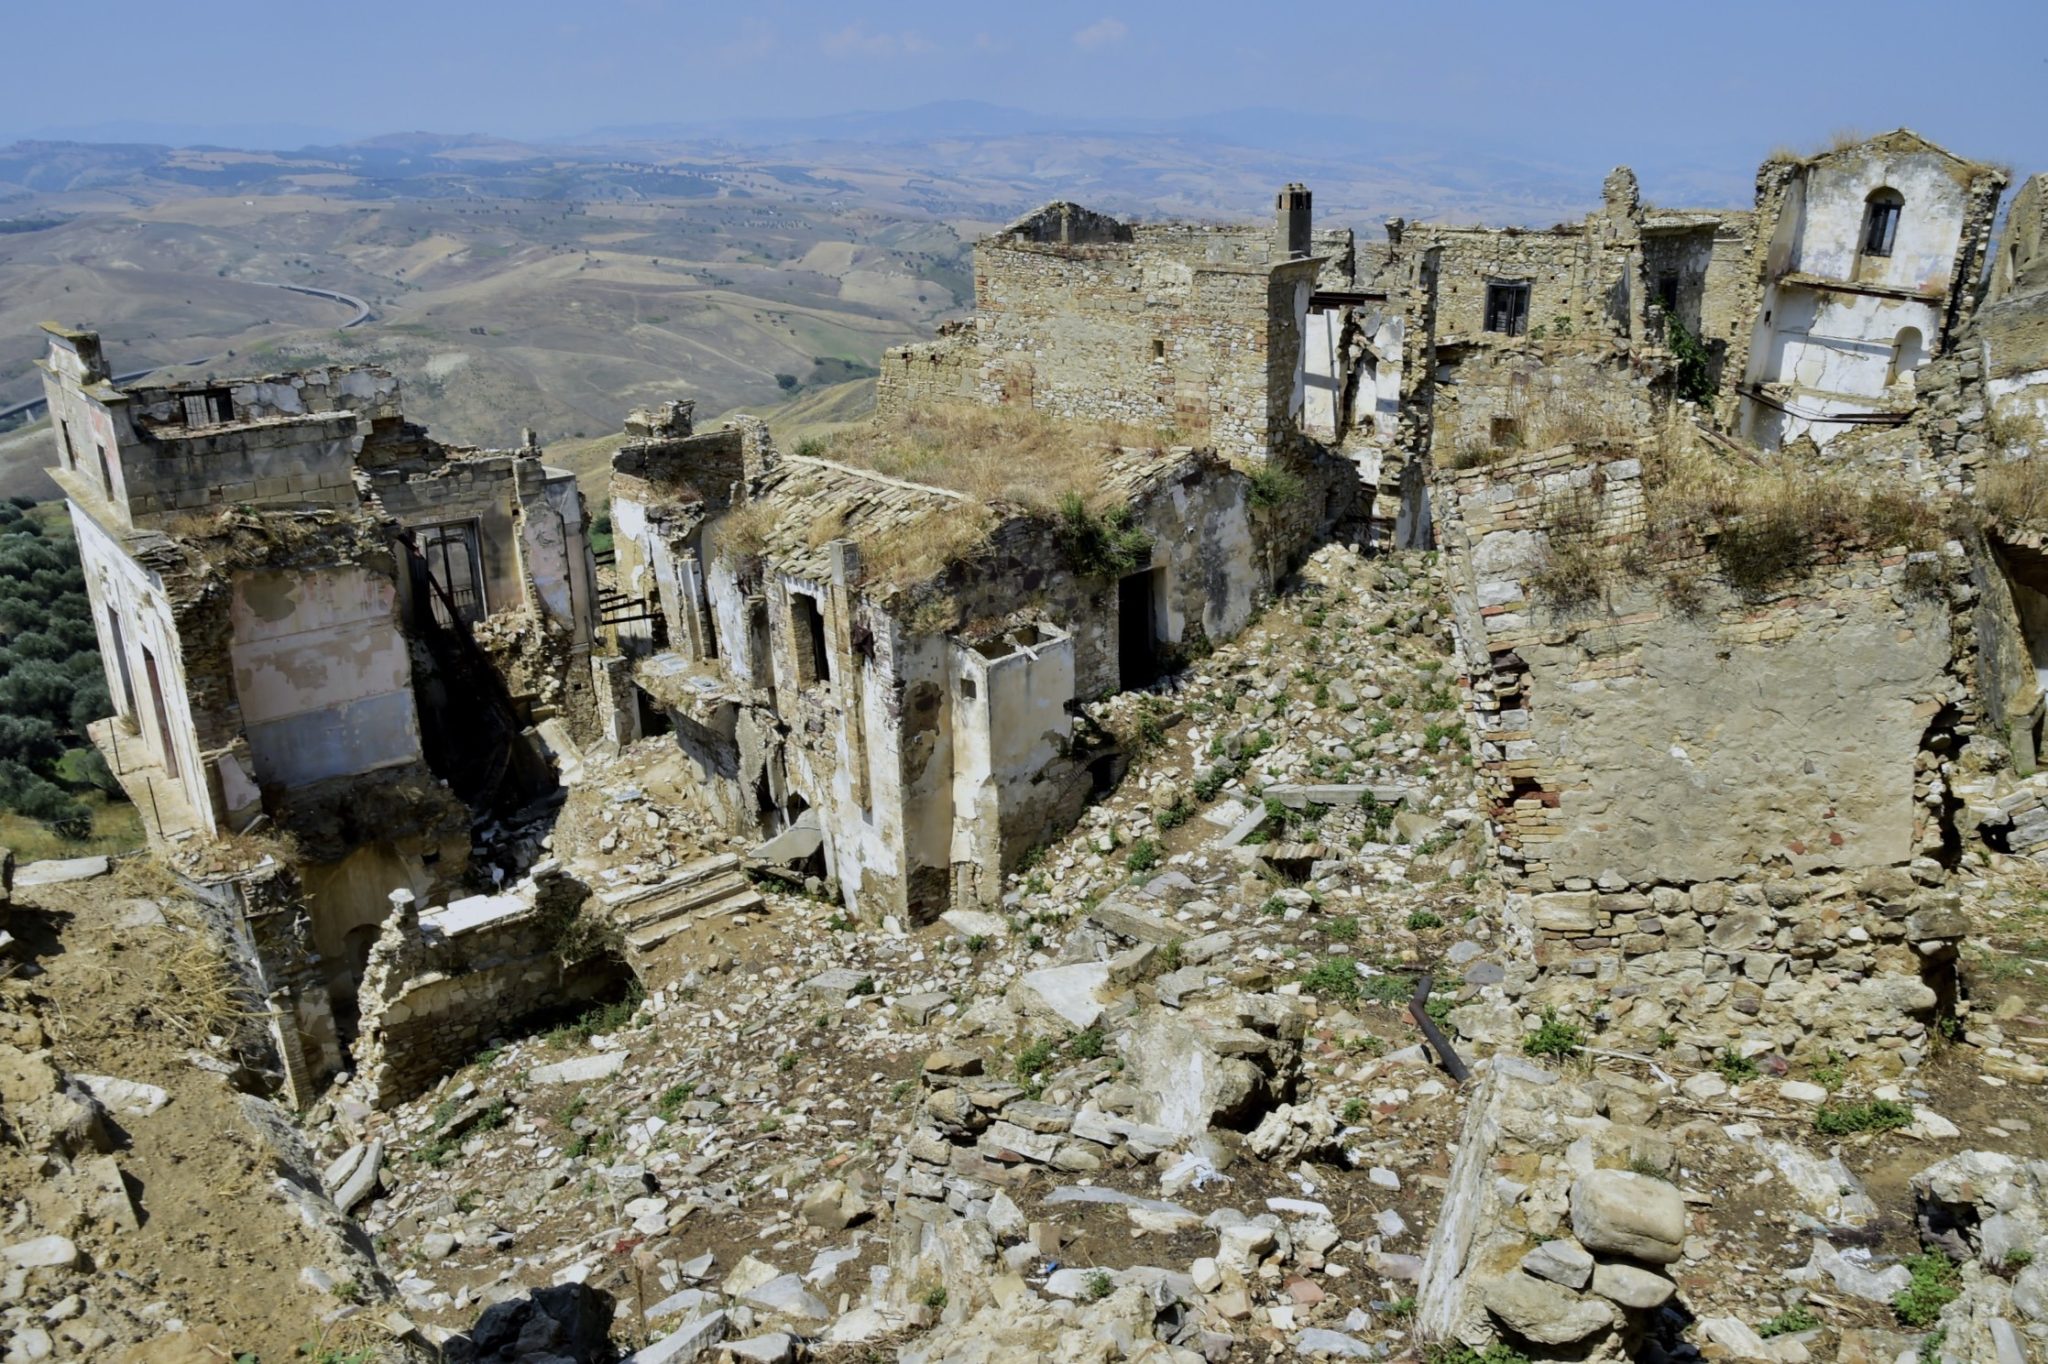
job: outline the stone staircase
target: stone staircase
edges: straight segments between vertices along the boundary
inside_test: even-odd
[[[651,952],[698,920],[754,910],[763,906],[763,899],[751,886],[739,855],[725,853],[695,861],[661,882],[629,886],[598,892],[597,898],[611,920],[622,932],[625,944],[636,953]]]

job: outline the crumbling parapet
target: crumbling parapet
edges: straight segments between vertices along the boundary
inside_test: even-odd
[[[391,913],[371,951],[359,997],[361,1016],[355,1055],[364,1099],[376,1107],[390,1107],[424,1091],[437,1079],[469,1061],[491,1041],[536,1014],[573,1007],[613,986],[624,969],[606,948],[604,933],[585,929],[580,915],[590,890],[554,863],[542,863],[529,879],[501,894],[472,896],[423,912],[410,891],[393,891]]]

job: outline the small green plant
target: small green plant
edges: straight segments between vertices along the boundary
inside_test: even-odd
[[[849,932],[854,930],[855,926],[854,921],[843,913],[836,913],[827,919],[825,925],[830,932]]]
[[[1895,1314],[1904,1325],[1925,1329],[1934,1325],[1944,1307],[1961,1294],[1961,1278],[1956,1266],[1940,1251],[1930,1251],[1901,1261],[1911,1277],[1909,1285],[1893,1297],[1891,1305]]]
[[[1676,1045],[1679,1040],[1677,1034],[1666,1028],[1660,1028],[1653,1038],[1653,1045],[1656,1050],[1667,1050]]]
[[[1097,1269],[1088,1276],[1086,1284],[1086,1299],[1091,1302],[1100,1301],[1110,1296],[1114,1289],[1114,1278],[1105,1270]]]
[[[900,1104],[912,1091],[915,1087],[915,1081],[907,1079],[897,1081],[891,1088],[890,1098],[891,1104]]]
[[[1874,1100],[1860,1103],[1841,1104],[1825,1103],[1815,1113],[1815,1129],[1825,1135],[1837,1136],[1865,1132],[1890,1130],[1910,1125],[1914,1120],[1913,1108],[1903,1103],[1886,1100]]]
[[[1302,495],[1304,484],[1298,476],[1269,462],[1260,466],[1249,474],[1248,500],[1253,507],[1269,509],[1298,500]]]
[[[1729,1050],[1723,1050],[1714,1063],[1715,1067],[1730,1084],[1737,1084],[1756,1077],[1759,1072],[1754,1060]]]
[[[942,1310],[947,1305],[948,1295],[946,1288],[942,1285],[932,1285],[923,1291],[920,1299],[925,1307],[935,1311]]]
[[[673,1121],[681,1106],[690,1100],[696,1089],[696,1082],[685,1082],[670,1087],[661,1094],[657,1102],[657,1113],[666,1121]],[[580,1096],[572,1106],[574,1113],[580,1114],[585,1102]]]
[[[1804,1304],[1797,1304],[1762,1323],[1756,1329],[1759,1336],[1767,1338],[1815,1329],[1822,1325],[1821,1319]]]
[[[635,980],[621,999],[591,1008],[572,1022],[550,1030],[545,1035],[546,1040],[553,1048],[589,1041],[592,1036],[617,1032],[630,1024],[645,996],[643,988]]]
[[[1532,1056],[1570,1057],[1581,1051],[1584,1044],[1584,1034],[1578,1026],[1561,1020],[1555,1008],[1547,1006],[1542,1010],[1539,1027],[1523,1038],[1522,1048],[1525,1054]]]
[[[1160,949],[1160,961],[1162,969],[1170,973],[1182,968],[1184,957],[1184,939],[1177,937]]]
[[[795,1069],[799,1059],[794,1052],[781,1054],[777,1061],[777,1067],[779,1072],[786,1074]]]
[[[1532,1364],[1527,1355],[1498,1341],[1479,1351],[1460,1343],[1436,1346],[1427,1357],[1428,1364]]]
[[[1443,927],[1443,919],[1435,913],[1427,910],[1416,910],[1408,916],[1406,923],[1409,930],[1422,931]]]
[[[1018,1052],[1013,1063],[1013,1069],[1019,1083],[1028,1083],[1034,1079],[1051,1064],[1058,1044],[1051,1038],[1034,1038]]]
[[[1940,1328],[1923,1338],[1916,1356],[1917,1364],[1939,1364],[1941,1353],[1947,1338],[1947,1328]]]
[[[1633,1173],[1670,1183],[1665,1168],[1646,1157],[1634,1156],[1629,1161],[1627,1167]]]
[[[1087,1029],[1072,1036],[1067,1043],[1067,1050],[1077,1058],[1087,1060],[1097,1059],[1104,1053],[1105,1039],[1102,1029],[1098,1026]]]
[[[2003,1268],[2008,1272],[2015,1272],[2032,1264],[2035,1257],[2032,1250],[2022,1247],[2008,1249],[2003,1258]]]
[[[1287,902],[1277,894],[1268,898],[1260,907],[1260,912],[1270,916],[1279,916],[1284,914],[1288,907]]]
[[[877,992],[877,986],[873,976],[863,976],[849,991],[850,996],[859,997],[874,996]]]
[[[1361,983],[1356,961],[1348,956],[1335,955],[1323,958],[1298,978],[1305,991],[1318,997],[1344,1001],[1356,1001],[1361,995]]]
[[[761,1119],[758,1125],[758,1131],[762,1134],[771,1134],[780,1130],[783,1125],[782,1120],[774,1115]]]
[[[1079,492],[1067,492],[1057,502],[1057,539],[1070,568],[1082,577],[1119,578],[1140,567],[1151,551],[1151,541],[1144,531],[1136,526],[1128,506],[1118,505],[1098,513],[1090,510]]]
[[[1409,1294],[1388,1304],[1384,1314],[1390,1319],[1396,1321],[1406,1321],[1414,1316],[1417,1306],[1416,1295]]]
[[[1815,1067],[1811,1073],[1812,1080],[1827,1090],[1831,1094],[1840,1089],[1847,1079],[1845,1061],[1837,1051],[1830,1049],[1826,1054],[1823,1064]]]
[[[1340,1119],[1348,1125],[1355,1125],[1365,1118],[1368,1108],[1363,1099],[1354,1097],[1344,1102],[1340,1111]]]
[[[503,1046],[488,1046],[472,1059],[472,1064],[480,1068],[488,1069],[503,1053]]]
[[[465,1190],[455,1199],[455,1207],[458,1212],[466,1215],[474,1212],[479,1204],[478,1196],[474,1190]]]
[[[1221,767],[1212,767],[1205,770],[1193,783],[1193,793],[1199,801],[1206,803],[1214,799],[1228,781],[1228,777]]]
[[[1141,837],[1133,843],[1126,860],[1128,868],[1133,875],[1141,875],[1157,867],[1162,859],[1162,851],[1160,846],[1155,840]]]
[[[1192,815],[1193,811],[1184,799],[1176,797],[1172,804],[1157,814],[1156,821],[1161,830],[1170,830],[1184,824]]]
[[[1355,916],[1340,916],[1321,922],[1318,926],[1321,932],[1333,941],[1342,942],[1354,942],[1360,935],[1360,926]]]
[[[975,934],[969,936],[965,941],[965,945],[970,954],[978,955],[985,950],[989,942],[985,935]]]

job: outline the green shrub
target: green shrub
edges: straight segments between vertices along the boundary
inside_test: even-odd
[[[1821,1320],[1803,1303],[1792,1307],[1756,1327],[1758,1336],[1768,1338],[1815,1329],[1822,1325]]]
[[[1729,1050],[1723,1050],[1714,1063],[1716,1069],[1730,1084],[1737,1084],[1756,1077],[1759,1072],[1754,1060]]]
[[[1343,1001],[1356,1001],[1361,995],[1361,981],[1355,960],[1349,956],[1335,955],[1324,958],[1298,978],[1304,990],[1315,996]]]
[[[1248,500],[1254,508],[1269,509],[1299,500],[1304,492],[1304,482],[1293,473],[1269,462],[1252,471],[1249,476]]]
[[[1035,1078],[1051,1064],[1058,1044],[1050,1038],[1034,1038],[1018,1052],[1013,1064],[1014,1072],[1020,1083],[1027,1083]]]
[[[1057,529],[1059,545],[1070,568],[1083,577],[1119,578],[1139,568],[1151,552],[1150,538],[1134,524],[1129,508],[1119,505],[1099,513],[1090,511],[1079,492],[1064,493],[1057,504]]]
[[[1875,1100],[1859,1103],[1841,1104],[1825,1103],[1815,1112],[1815,1127],[1821,1134],[1836,1136],[1864,1132],[1890,1130],[1910,1125],[1914,1120],[1914,1111],[1909,1105],[1889,1100]]]
[[[1406,922],[1408,929],[1416,931],[1423,931],[1442,927],[1443,921],[1439,915],[1427,910],[1416,910],[1409,915]]]
[[[1956,1266],[1940,1251],[1931,1251],[1902,1260],[1911,1277],[1909,1285],[1893,1297],[1892,1306],[1895,1314],[1903,1324],[1924,1329],[1933,1326],[1944,1307],[1960,1295],[1961,1279]]]
[[[1157,867],[1162,859],[1162,849],[1156,841],[1149,838],[1139,838],[1132,845],[1127,858],[1127,867],[1132,873],[1141,875]]]
[[[1522,1048],[1526,1055],[1537,1056],[1568,1057],[1576,1054],[1584,1047],[1584,1034],[1578,1026],[1561,1020],[1555,1008],[1547,1006],[1542,1010],[1539,1027],[1523,1038]]]

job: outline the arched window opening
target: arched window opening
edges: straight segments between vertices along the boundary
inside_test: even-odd
[[[1888,257],[1892,254],[1897,228],[1903,208],[1903,196],[1891,188],[1881,188],[1871,192],[1866,201],[1866,214],[1862,245],[1862,254],[1874,257]]]
[[[1923,336],[1919,329],[1911,326],[1902,328],[1895,338],[1887,381],[1888,386],[1919,367],[1925,355]]]

